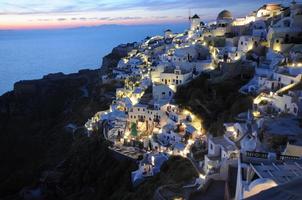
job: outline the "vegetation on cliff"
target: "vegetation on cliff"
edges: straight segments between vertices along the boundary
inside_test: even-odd
[[[209,78],[205,74],[200,76],[186,85],[179,88],[175,96],[176,102],[187,108],[191,110],[202,118],[204,127],[211,133],[214,135],[219,135],[223,134],[223,123],[233,120],[236,115],[249,109],[252,105],[252,98],[248,96],[241,94],[238,90],[248,81],[245,79],[243,79],[239,76],[229,79],[223,81],[218,83],[211,83]]]

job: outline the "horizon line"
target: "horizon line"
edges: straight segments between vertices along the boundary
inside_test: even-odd
[[[70,29],[89,28],[101,27],[112,26],[142,26],[147,25],[145,26],[160,25],[173,25],[190,23],[184,20],[182,21],[177,21],[179,22],[173,21],[161,22],[141,23],[110,23],[106,24],[84,25],[86,24],[80,25],[72,25],[52,26],[48,26],[42,27],[44,26],[30,27],[25,27],[7,28],[0,28],[0,31],[24,31],[29,30],[27,31],[34,30],[66,30]]]

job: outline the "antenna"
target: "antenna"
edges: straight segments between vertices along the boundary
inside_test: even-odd
[[[188,9],[189,21],[191,21],[191,8]]]

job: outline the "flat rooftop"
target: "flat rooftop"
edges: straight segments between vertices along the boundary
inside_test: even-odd
[[[283,184],[291,181],[299,177],[302,177],[302,164],[297,162],[289,163],[285,163],[285,162],[282,164],[276,163],[266,164],[260,163],[262,164],[250,164],[250,165],[257,175],[261,178],[268,178],[274,180],[279,186],[279,184]]]
[[[214,137],[210,139],[214,142],[213,143],[221,145],[225,150],[233,151],[237,149],[236,145],[230,141],[228,141],[225,137],[221,136],[219,137]]]

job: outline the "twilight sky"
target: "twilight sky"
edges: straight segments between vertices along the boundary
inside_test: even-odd
[[[181,23],[187,21],[190,9],[192,14],[198,13],[204,21],[215,19],[219,11],[226,9],[230,10],[234,16],[244,16],[253,10],[257,9],[262,5],[270,2],[283,3],[287,3],[291,0],[0,0],[0,29],[25,29],[48,28],[60,28],[109,24],[144,24],[167,23]]]

